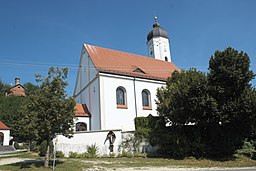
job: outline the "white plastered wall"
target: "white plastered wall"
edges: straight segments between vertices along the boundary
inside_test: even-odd
[[[171,55],[170,48],[169,39],[162,37],[154,37],[147,43],[148,45],[148,52],[149,57],[150,57],[161,60],[165,61],[165,57],[169,58],[168,59],[168,62],[171,62]],[[154,52],[151,55],[150,51]]]
[[[147,116],[151,113],[155,117],[157,114],[155,101],[156,97],[156,92],[157,88],[165,85],[165,82],[149,80],[147,79],[142,79],[131,77],[112,75],[114,74],[100,74],[100,82],[101,86],[100,89],[101,115],[101,119],[102,129],[121,129],[124,131],[131,131],[135,130],[134,121],[135,116]],[[126,91],[127,109],[121,108],[117,108],[116,99],[116,90],[119,86],[123,87]],[[143,110],[142,101],[142,90],[146,89],[151,93],[151,98],[152,110]]]
[[[84,49],[82,53],[80,61],[80,65],[77,78],[75,92],[74,94],[76,103],[85,104],[86,104],[88,109],[91,114],[91,121],[89,129],[92,130],[99,130],[101,129],[100,124],[100,119],[99,108],[100,110],[99,103],[99,87],[98,72],[93,63],[86,50]]]
[[[4,135],[3,146],[8,146],[9,145],[10,137],[10,130],[0,130],[0,133],[1,131]]]
[[[110,153],[109,148],[109,143],[108,141],[104,144],[107,135],[109,131],[110,130],[104,130],[100,131],[94,131],[78,132],[74,133],[73,137],[72,138],[68,138],[61,135],[57,135],[55,139],[53,140],[54,144],[56,141],[56,149],[57,151],[61,151],[66,155],[64,156],[68,156],[71,151],[73,152],[82,153],[86,152],[86,146],[89,145],[89,146],[95,144],[99,149],[99,151],[98,151],[100,155],[108,154]],[[114,150],[113,152],[118,155],[121,151],[121,147],[120,147],[122,139],[121,134],[121,130],[111,130],[115,133],[116,139],[114,143]]]

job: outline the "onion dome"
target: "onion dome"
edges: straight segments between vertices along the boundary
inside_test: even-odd
[[[157,21],[157,17],[155,17],[155,23],[153,25],[153,30],[150,31],[147,35],[147,41],[148,41],[155,37],[163,37],[168,39],[167,33],[165,29],[164,31],[164,29],[160,27],[160,25]]]

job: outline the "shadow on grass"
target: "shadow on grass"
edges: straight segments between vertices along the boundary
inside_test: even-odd
[[[26,160],[24,161],[11,164],[8,164],[8,166],[12,166],[16,167],[20,169],[31,168],[35,167],[37,168],[44,167],[44,160],[37,159],[35,160]],[[61,164],[65,161],[56,160],[55,162],[55,166],[58,166],[56,165]],[[53,161],[51,161],[53,160],[49,161],[49,167],[52,167],[53,165]]]

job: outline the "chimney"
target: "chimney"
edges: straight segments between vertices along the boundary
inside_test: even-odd
[[[21,84],[20,83],[20,78],[15,78],[15,85]]]

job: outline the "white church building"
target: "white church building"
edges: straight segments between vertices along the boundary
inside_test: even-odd
[[[87,124],[89,130],[102,130],[121,129],[124,131],[134,130],[134,118],[136,117],[152,115],[157,116],[156,106],[155,101],[157,88],[164,86],[167,78],[171,75],[174,70],[179,70],[171,60],[169,40],[166,31],[160,27],[159,23],[155,21],[153,28],[147,35],[148,55],[150,56],[143,56],[119,51],[86,44],[83,45],[79,68],[75,87],[74,96],[77,103],[86,105],[91,115],[88,123]]]
[[[117,141],[121,142],[121,132],[135,130],[134,119],[137,117],[152,115],[157,117],[157,107],[155,102],[157,89],[163,86],[165,86],[167,78],[176,70],[181,70],[171,61],[170,45],[170,41],[165,30],[161,28],[155,17],[155,22],[152,29],[147,36],[148,56],[143,56],[87,44],[82,45],[79,68],[76,81],[74,93],[74,97],[77,104],[82,104],[88,115],[81,117],[76,117],[76,129],[78,134],[75,133],[73,140],[70,140],[74,146],[78,141],[78,135],[81,139],[82,135],[78,127],[82,124],[86,129],[88,133],[95,132],[104,132],[104,139],[106,134],[103,130],[113,130],[117,135]],[[96,138],[97,145],[104,141]],[[61,142],[68,142],[64,137],[60,138]]]

